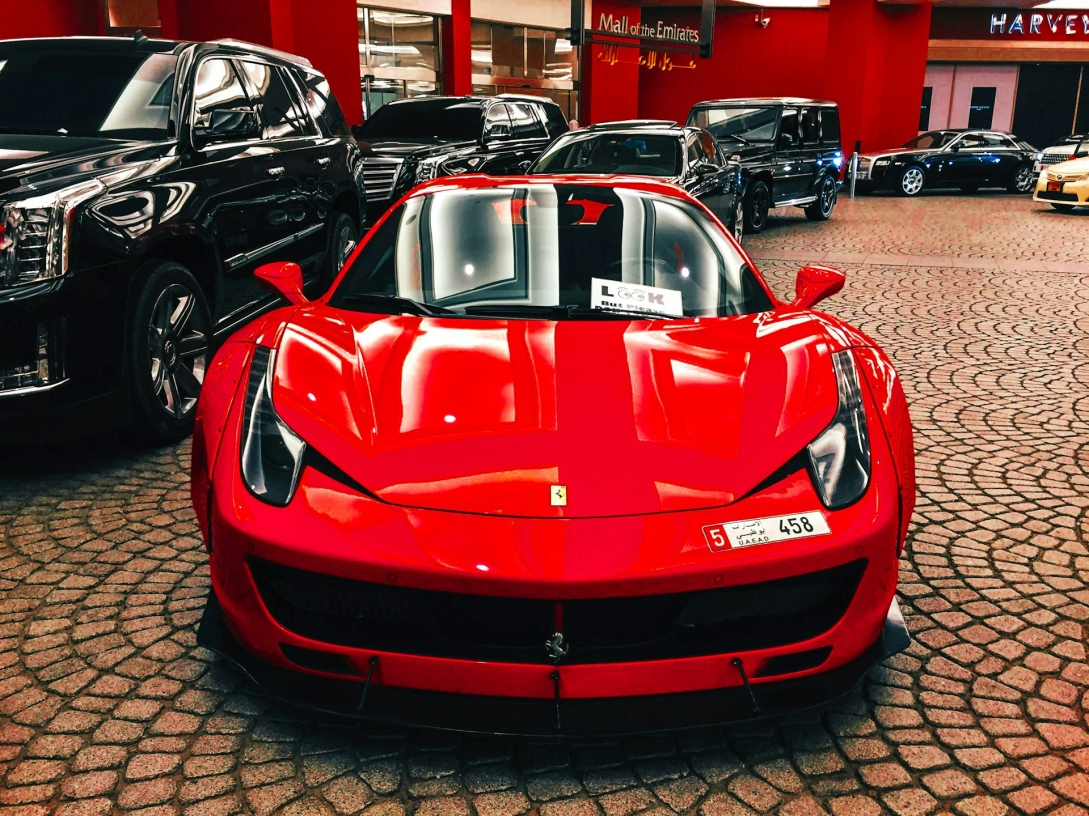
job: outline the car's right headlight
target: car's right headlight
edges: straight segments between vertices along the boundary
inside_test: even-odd
[[[0,290],[62,276],[68,271],[72,219],[78,205],[105,190],[105,185],[96,179],[60,191],[0,205]]]
[[[247,389],[240,458],[241,472],[247,487],[254,496],[269,504],[282,507],[290,503],[296,489],[307,447],[306,442],[287,426],[278,415],[272,402],[272,390],[275,368],[276,350],[258,346],[254,353]]]
[[[871,455],[865,411],[857,369],[851,351],[840,351],[831,356],[837,384],[838,404],[836,413],[829,425],[807,448],[810,474],[815,488],[823,504],[830,509],[838,509],[853,503],[865,493],[870,479],[871,467]]]

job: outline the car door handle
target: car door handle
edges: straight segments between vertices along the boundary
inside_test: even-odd
[[[331,158],[326,156],[327,157],[321,157],[316,160],[316,164],[322,167],[328,167],[331,163]]]
[[[285,170],[284,166],[277,166],[273,167],[269,167],[267,170],[268,175],[278,177],[284,174]]]

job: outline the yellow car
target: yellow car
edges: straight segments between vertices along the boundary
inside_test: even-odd
[[[1059,211],[1070,211],[1076,206],[1089,206],[1089,157],[1064,162],[1047,167],[1039,176],[1033,197],[1034,201],[1046,202]]]

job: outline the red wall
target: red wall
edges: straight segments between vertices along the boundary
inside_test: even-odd
[[[692,104],[709,99],[751,96],[821,96],[828,18],[826,10],[795,9],[767,10],[764,16],[772,21],[763,29],[755,22],[756,8],[740,10],[718,8],[712,58],[695,60],[696,69],[675,68],[670,71],[640,70],[638,116],[646,118],[660,118],[684,121]],[[646,18],[661,19],[670,23],[682,21],[698,29],[698,13],[684,9],[660,9],[645,13]],[[677,63],[684,63],[680,54],[674,54]]]
[[[647,71],[638,65],[639,50],[631,47],[611,49],[615,64],[609,58],[610,50],[599,44],[583,49],[582,64],[581,111],[580,124],[587,124],[633,118],[639,107],[639,83]],[[600,14],[612,14],[616,19],[627,15],[629,27],[640,22],[640,6],[638,0],[596,0],[593,4],[593,19],[586,21],[587,28],[598,28]]]
[[[105,29],[99,0],[12,0],[0,0],[0,39],[85,35],[98,35],[104,33]]]

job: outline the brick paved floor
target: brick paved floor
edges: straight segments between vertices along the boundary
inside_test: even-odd
[[[826,709],[770,723],[618,741],[559,743],[465,737],[382,728],[336,728],[262,698],[193,642],[208,581],[205,557],[187,499],[188,445],[145,453],[104,438],[63,451],[38,449],[0,456],[0,805],[27,814],[179,813],[366,813],[375,816],[538,816],[667,816],[671,812],[712,816],[775,812],[785,816],[954,813],[964,816],[1085,813],[1089,802],[1088,668],[1085,650],[1089,441],[1089,218],[1058,215],[1023,198],[993,196],[844,200],[828,225],[776,217],[767,233],[748,242],[779,293],[790,291],[796,258],[844,258],[849,285],[827,306],[878,338],[902,370],[916,425],[920,499],[902,566],[901,597],[916,643],[871,673],[858,690]]]

